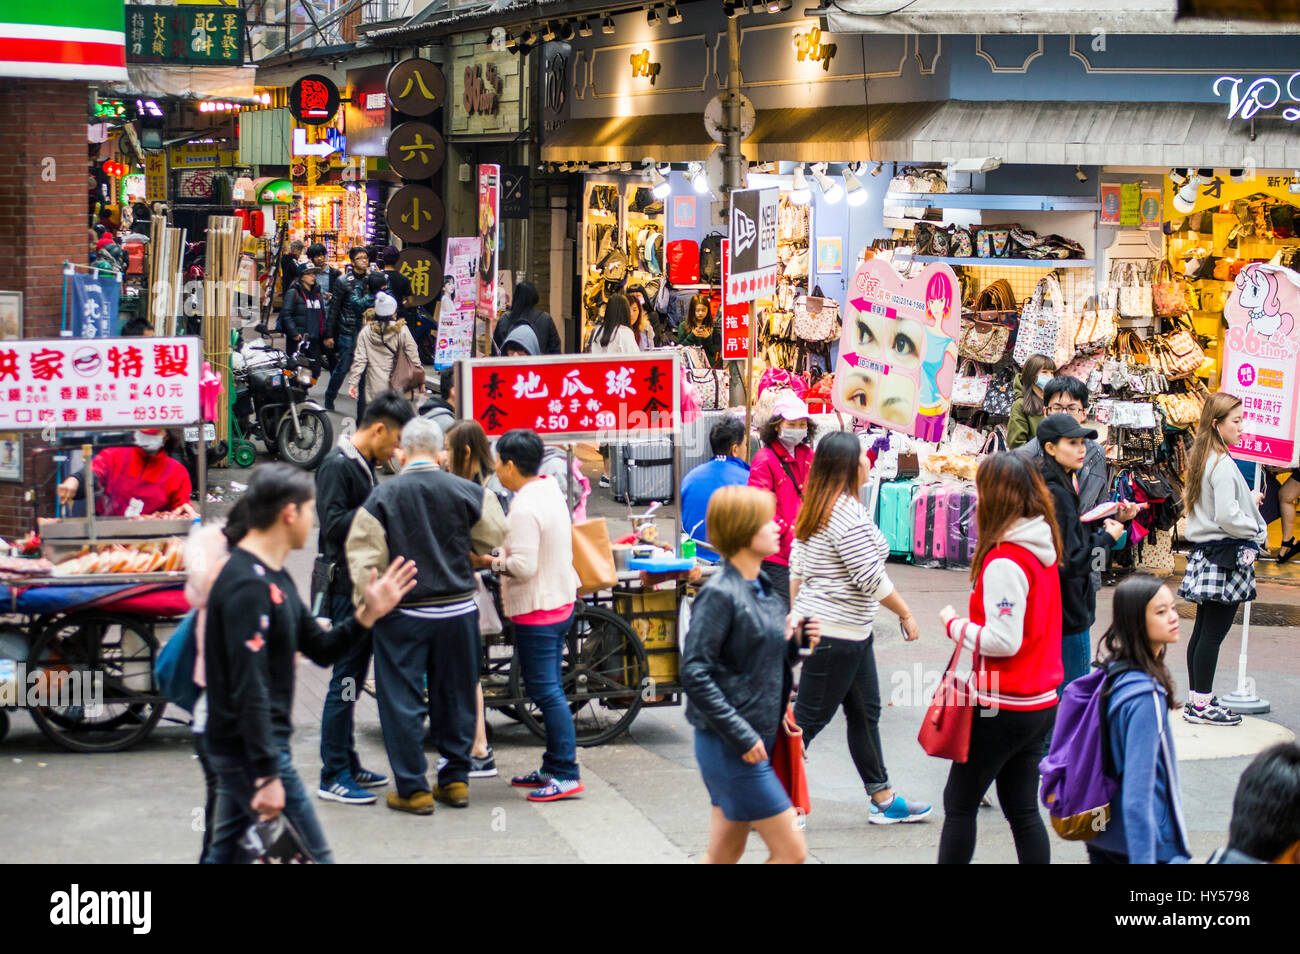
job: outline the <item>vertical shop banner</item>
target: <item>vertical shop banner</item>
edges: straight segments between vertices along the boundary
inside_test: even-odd
[[[1101,205],[1099,217],[1099,223],[1103,225],[1119,226],[1121,217],[1121,185],[1117,183],[1102,183],[1100,187]]]
[[[159,151],[147,153],[145,159],[146,201],[151,203],[157,201],[166,201],[167,195],[167,162],[165,153]]]
[[[1141,229],[1151,231],[1160,230],[1162,226],[1161,203],[1161,190],[1157,188],[1142,188],[1141,193],[1140,211],[1139,216]]]
[[[861,263],[850,282],[832,399],[836,409],[864,421],[928,441],[939,442],[955,373],[961,302],[960,285],[949,265],[929,264],[915,277],[904,281],[887,262],[875,258]]]
[[[1120,208],[1120,220],[1119,224],[1123,227],[1137,227],[1140,223],[1141,186],[1137,183],[1127,183],[1120,186],[1120,194],[1121,199]]]
[[[119,276],[82,273],[74,273],[65,276],[66,288],[66,310],[63,335],[77,338],[104,338],[116,335],[121,291],[121,281]]]
[[[731,192],[729,240],[730,256],[728,287],[729,296],[732,301],[751,301],[768,296],[775,289],[776,275],[779,189],[772,188]]]
[[[546,439],[614,439],[629,434],[664,436],[677,430],[680,417],[681,386],[679,357],[674,350],[627,355],[563,355],[519,358],[482,358],[458,362],[457,389],[458,416],[479,421],[488,437],[497,437],[514,428],[531,428]]]
[[[1220,389],[1241,398],[1244,406],[1243,432],[1239,443],[1231,451],[1233,457],[1292,468],[1298,463],[1296,449],[1297,408],[1300,397],[1300,274],[1282,267],[1252,262],[1238,274],[1224,308],[1224,318],[1229,327],[1224,342]]]
[[[498,282],[500,223],[500,182],[501,166],[494,164],[485,164],[478,167],[478,237],[479,245],[477,273],[478,277],[476,314],[479,319],[489,324],[488,332],[492,331],[491,324],[495,319]]]
[[[441,369],[451,366],[455,361],[471,356],[474,331],[477,288],[477,261],[480,245],[477,237],[452,237],[447,240],[442,296],[440,307],[435,352],[435,367]]]
[[[749,308],[747,302],[731,300],[728,293],[729,261],[729,240],[723,238],[721,254],[721,284],[722,294],[721,305],[722,339],[721,356],[723,360],[746,360],[748,356],[749,331]]]

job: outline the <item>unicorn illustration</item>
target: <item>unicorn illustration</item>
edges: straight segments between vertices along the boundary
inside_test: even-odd
[[[1240,271],[1235,280],[1239,293],[1239,305],[1247,312],[1251,326],[1258,335],[1271,338],[1274,334],[1289,335],[1294,327],[1294,320],[1291,314],[1282,311],[1277,275],[1255,262]]]

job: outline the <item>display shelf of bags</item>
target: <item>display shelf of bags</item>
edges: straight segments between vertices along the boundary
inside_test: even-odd
[[[922,264],[939,263],[957,266],[962,265],[972,267],[1033,267],[1049,269],[1062,268],[1093,268],[1097,263],[1092,259],[1036,259],[956,257],[946,257],[915,255],[912,260]]]
[[[1100,211],[1100,203],[1094,199],[1086,196],[1032,195],[1005,195],[962,193],[917,193],[887,192],[883,200],[885,205],[948,209],[991,210],[1004,211]]]

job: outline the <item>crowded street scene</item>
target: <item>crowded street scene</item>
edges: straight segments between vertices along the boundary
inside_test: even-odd
[[[1180,0],[1023,4],[946,0],[605,0],[53,0],[0,3],[0,201],[11,254],[0,262],[0,844],[6,863],[43,866],[15,909],[41,930],[93,925],[180,938],[197,884],[157,864],[624,864],[1194,865],[1100,880],[1081,929],[1190,928],[1236,939],[1248,927],[1287,928],[1285,896],[1263,869],[1205,877],[1199,865],[1300,865],[1300,156],[1296,5]],[[1051,877],[1016,880],[1034,911],[1061,888]]]

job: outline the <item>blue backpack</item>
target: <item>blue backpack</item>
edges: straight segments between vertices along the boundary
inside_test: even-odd
[[[154,665],[154,678],[161,692],[172,703],[188,711],[193,712],[201,688],[192,680],[196,659],[196,610],[191,610],[182,620],[173,634],[157,655]]]

